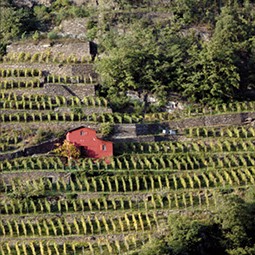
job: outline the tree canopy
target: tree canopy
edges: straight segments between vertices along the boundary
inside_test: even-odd
[[[53,151],[60,156],[68,158],[68,160],[73,159],[78,159],[80,156],[80,151],[75,145],[70,142],[66,140],[64,140],[63,144],[58,146],[58,147]]]
[[[200,38],[199,26],[192,27],[184,26],[183,19],[176,19],[176,13],[174,13],[171,23],[163,26],[153,26],[142,22],[131,24],[128,33],[113,35],[111,30],[100,42],[104,51],[97,63],[97,70],[101,76],[103,86],[110,100],[116,95],[124,94],[126,90],[147,91],[155,93],[160,99],[164,100],[169,92],[177,92],[193,101],[207,103],[224,102],[239,99],[246,90],[254,88],[255,75],[253,71],[255,66],[254,44],[255,15],[253,4],[246,1],[240,4],[236,2],[223,7],[212,23],[208,24],[205,28],[210,39],[204,39]],[[191,8],[184,0],[186,8]]]

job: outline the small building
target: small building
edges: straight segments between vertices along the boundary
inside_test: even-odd
[[[112,142],[108,141],[105,141],[99,138],[97,138],[95,130],[90,128],[83,127],[79,127],[79,128],[74,129],[67,132],[66,136],[66,140],[72,143],[79,148],[80,148],[81,154],[82,155],[91,158],[99,159],[102,158],[107,158],[113,156],[113,146]]]

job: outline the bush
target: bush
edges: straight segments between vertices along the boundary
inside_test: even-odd
[[[47,37],[52,40],[60,38],[59,37],[59,36],[56,32],[52,31],[48,33]]]

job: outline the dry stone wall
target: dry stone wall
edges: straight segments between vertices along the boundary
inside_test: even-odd
[[[88,96],[95,96],[95,86],[93,85],[84,85],[86,84],[80,85],[72,84],[68,85],[60,84],[45,84],[42,93],[47,95],[50,96],[55,96],[57,95],[67,97],[67,98],[75,96],[79,97],[81,99]]]
[[[70,65],[71,71],[71,73],[73,76],[82,75],[80,74],[85,75],[90,75],[91,77],[96,79],[98,76],[95,71],[94,68],[93,64],[78,64],[80,65],[76,64],[78,65]]]
[[[189,118],[181,120],[176,121],[172,121],[158,124],[129,124],[115,125],[114,134],[111,139],[115,142],[142,142],[163,141],[168,140],[177,141],[182,139],[182,135],[174,135],[163,135],[162,130],[167,128],[180,130],[191,127],[201,127],[205,126],[209,127],[214,126],[225,126],[240,125],[244,124],[247,118],[255,119],[255,112],[246,112],[248,113],[225,114],[221,115],[217,115]]]
[[[111,108],[103,107],[80,107],[82,108],[82,112],[87,115],[90,115],[94,113],[112,113],[112,109]],[[63,113],[70,112],[73,110],[68,107],[59,107],[61,108],[57,108],[54,110],[61,113],[62,111]]]
[[[29,147],[23,149],[12,153],[0,155],[0,161],[5,159],[10,160],[14,158],[28,156],[30,156],[34,154],[43,154],[48,152],[54,149],[55,148],[55,144],[61,140],[59,139],[53,139],[48,141],[47,141],[37,145]]]
[[[140,136],[132,137],[120,138],[122,137],[116,138],[114,138],[111,140],[115,143],[129,143],[134,142],[138,143],[149,142],[154,142],[171,141],[178,141],[179,139],[179,137],[177,136],[159,136],[150,135],[146,136]]]
[[[68,90],[66,90],[64,86],[60,84],[45,84],[44,87],[43,94],[50,96],[57,96],[62,95],[60,96],[68,97],[72,96]]]
[[[53,74],[63,76],[91,76],[92,78],[96,78],[97,76],[94,70],[93,64],[81,64],[77,65],[65,64],[53,64],[33,63],[20,63],[14,64],[0,63],[0,69],[26,69],[30,68],[38,69],[42,70],[45,74]]]
[[[217,115],[208,116],[189,118],[185,119],[176,121],[172,121],[168,122],[169,128],[182,129],[190,127],[207,126],[221,126],[238,125],[243,124],[247,118],[255,118],[255,112],[248,112],[246,113],[227,114]]]
[[[77,84],[73,84],[68,86],[72,90],[75,95],[82,99],[86,96],[95,96],[95,85],[91,85]]]
[[[61,172],[45,171],[41,171],[37,170],[39,171],[27,171],[12,173],[3,173],[1,177],[3,181],[7,184],[11,184],[12,181],[15,180],[29,181],[36,180],[42,178],[49,178],[51,179],[53,183],[61,179],[67,182],[69,182],[69,180],[70,176],[65,172]]]

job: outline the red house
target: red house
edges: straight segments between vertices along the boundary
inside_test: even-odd
[[[81,152],[82,155],[86,155],[86,157],[99,159],[97,158],[105,158],[109,157],[113,155],[113,146],[112,142],[109,141],[105,141],[96,137],[96,131],[92,129],[84,127],[80,127],[75,129],[69,131],[66,135],[66,140],[67,140],[75,145],[80,148]]]

